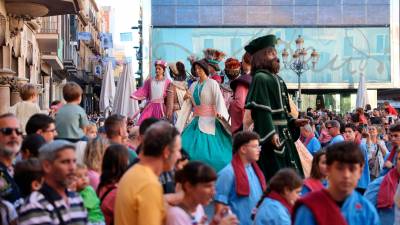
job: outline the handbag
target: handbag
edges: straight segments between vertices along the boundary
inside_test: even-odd
[[[368,160],[368,164],[370,172],[370,175],[371,179],[376,179],[380,174],[380,164],[378,156],[380,149],[379,145],[377,145],[377,149],[375,154]]]

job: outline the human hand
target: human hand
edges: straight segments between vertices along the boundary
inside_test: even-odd
[[[231,213],[228,207],[226,207],[214,216],[210,224],[211,225],[235,225],[239,224],[239,222],[234,214]]]
[[[393,166],[392,162],[388,161],[385,161],[384,166],[386,168],[391,169]]]

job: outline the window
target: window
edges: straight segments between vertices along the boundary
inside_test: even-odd
[[[385,36],[383,35],[376,35],[376,53],[384,53],[385,49]]]
[[[348,56],[349,57],[353,55],[353,37],[344,37],[344,42],[343,46],[344,48],[343,50],[344,56]]]
[[[213,39],[204,39],[204,48],[213,48],[214,46]]]

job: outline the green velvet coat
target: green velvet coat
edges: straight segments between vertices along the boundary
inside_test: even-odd
[[[266,70],[259,70],[255,73],[246,101],[246,108],[251,110],[251,115],[254,122],[254,131],[260,134],[262,149],[258,163],[264,174],[267,181],[280,169],[289,167],[295,169],[299,175],[304,176],[300,159],[294,143],[299,137],[300,133],[300,129],[294,125],[295,119],[289,115],[290,111],[289,98],[286,85],[282,78],[273,74]],[[282,146],[281,148],[276,148],[271,142],[271,138],[276,132],[279,136]]]

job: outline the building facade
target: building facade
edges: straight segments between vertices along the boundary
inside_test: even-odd
[[[152,28],[149,39],[151,50],[151,61],[160,58],[170,61],[182,60],[188,66],[187,56],[193,54],[201,57],[203,48],[216,48],[225,52],[228,57],[241,58],[244,52],[243,47],[251,40],[259,36],[270,34],[274,34],[282,40],[277,47],[279,54],[286,48],[292,54],[296,48],[295,41],[299,34],[304,38],[304,45],[310,55],[312,49],[319,51],[320,57],[316,67],[303,74],[301,78],[302,89],[307,94],[303,96],[303,109],[309,106],[315,107],[317,97],[321,94],[325,102],[325,106],[330,109],[343,112],[352,110],[356,99],[355,93],[358,86],[360,74],[364,74],[367,82],[369,102],[375,107],[380,91],[399,87],[399,2],[395,0],[334,0],[328,1],[312,0],[151,0],[151,22]],[[297,88],[297,75],[289,69],[283,68],[280,74],[285,80],[294,95]]]
[[[48,109],[51,101],[56,100],[62,100],[62,86],[68,79],[78,82],[84,90],[83,105],[89,113],[94,110],[92,83],[96,81],[94,77],[94,67],[100,62],[96,59],[105,54],[100,45],[99,35],[102,30],[102,18],[94,0],[73,0],[31,1],[0,0],[0,43],[1,47],[0,62],[0,113],[7,112],[9,107],[20,101],[19,94],[19,87],[26,83],[31,83],[36,85],[39,91],[39,104],[42,110]],[[77,34],[81,31],[92,32],[93,41],[83,43],[77,40]]]

